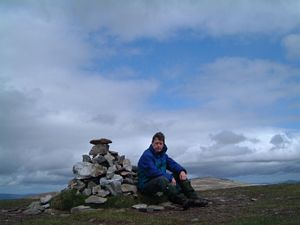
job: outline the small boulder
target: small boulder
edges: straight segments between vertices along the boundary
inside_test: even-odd
[[[135,194],[137,193],[137,187],[135,185],[127,184],[122,184],[121,187],[123,193],[125,193],[129,192]]]
[[[87,162],[77,162],[73,167],[73,172],[75,176],[76,179],[86,179],[92,177],[96,177],[102,175],[106,173],[106,168],[98,164],[94,164]]]
[[[50,203],[48,202],[52,199],[52,195],[48,194],[50,195],[47,195],[43,197],[40,198],[40,202],[41,204],[45,204]]]
[[[91,150],[90,149],[89,155],[92,155],[93,157],[93,158],[98,155],[98,154],[103,155],[107,154],[109,147],[107,144],[96,144],[98,145],[94,145]]]
[[[82,159],[83,157],[82,162],[92,162],[92,161],[89,155],[82,155]]]
[[[123,161],[123,168],[127,171],[132,171],[132,166],[130,160],[125,158]]]
[[[99,154],[94,158],[92,159],[92,163],[95,163],[93,164],[97,163],[102,165],[102,163],[106,162],[106,159],[104,158],[105,157]]]
[[[92,193],[92,192],[91,188],[85,188],[82,193],[82,194],[86,196],[90,196]]]
[[[69,182],[68,187],[71,189],[75,189],[81,191],[86,187],[85,183],[80,180],[76,179],[73,179]]]

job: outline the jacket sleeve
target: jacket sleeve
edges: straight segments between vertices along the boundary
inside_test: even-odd
[[[173,177],[171,174],[165,173],[161,171],[156,167],[154,159],[148,154],[144,154],[139,162],[139,165],[138,165],[142,170],[144,174],[148,177],[153,178],[161,176],[165,176],[169,181],[171,181]]]
[[[174,173],[180,173],[182,171],[186,172],[186,170],[179,164],[171,158],[168,155],[167,157],[167,169]]]

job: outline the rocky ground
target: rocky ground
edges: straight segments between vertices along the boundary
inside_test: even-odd
[[[208,192],[210,193],[202,193],[205,197],[210,199],[212,201],[208,207],[200,208],[191,208],[187,210],[183,211],[180,207],[171,209],[166,209],[162,211],[158,212],[139,212],[133,209],[127,209],[125,210],[137,212],[146,216],[160,215],[166,218],[178,219],[180,221],[186,221],[197,223],[209,222],[211,224],[220,224],[224,222],[229,221],[237,215],[250,204],[255,204],[252,200],[245,196],[236,196],[233,198],[227,196],[223,196],[222,193]],[[38,215],[25,215],[21,212],[26,209],[27,204],[7,209],[2,209],[0,213],[0,218],[1,224],[5,225],[12,224],[21,224],[31,219],[38,219],[42,218],[47,214],[52,214],[59,217],[67,217],[71,216],[68,212],[58,211],[52,210],[48,212]],[[120,221],[99,221],[100,223],[107,224],[120,224]],[[91,221],[90,224],[100,224],[95,221]]]
[[[207,186],[206,190],[201,191],[202,196],[209,199],[211,202],[207,207],[201,208],[193,208],[183,211],[179,208],[166,208],[163,211],[141,212],[131,208],[126,208],[116,209],[112,208],[98,209],[96,211],[83,213],[75,215],[65,211],[56,211],[51,209],[39,215],[26,215],[21,212],[33,201],[31,199],[19,200],[14,203],[10,201],[6,203],[1,200],[0,209],[0,225],[17,224],[97,224],[190,224],[252,224],[300,224],[300,185],[251,186],[247,187],[243,184],[239,187],[229,188],[229,180],[220,180],[213,178],[206,178],[205,182],[214,184],[211,186]],[[193,180],[193,183],[199,183],[200,181]],[[216,185],[222,189],[215,189]],[[222,182],[227,184],[220,186]]]

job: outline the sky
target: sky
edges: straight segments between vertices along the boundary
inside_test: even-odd
[[[275,183],[287,180],[300,180],[300,2],[296,0],[198,0],[155,0],[151,1],[139,0],[89,0],[0,0],[0,193],[32,193],[62,190],[73,177],[72,168],[91,148],[90,140],[104,137],[111,139],[110,149],[118,152],[136,164],[143,151],[149,147],[153,134],[160,130],[166,135],[167,153],[188,170],[189,178],[210,176],[252,183]]]

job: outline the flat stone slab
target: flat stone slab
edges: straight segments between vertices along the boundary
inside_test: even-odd
[[[83,212],[91,211],[95,211],[95,209],[93,209],[89,206],[79,205],[81,206],[73,207],[71,210],[71,214],[73,214]]]
[[[25,209],[27,210],[23,211],[23,214],[32,215],[36,215],[41,213],[44,211],[35,208],[31,208],[29,209]]]
[[[132,208],[135,209],[140,210],[144,209],[147,210],[147,204],[135,204],[137,205],[133,205]]]
[[[23,211],[23,214],[34,215],[36,215],[43,212],[45,209],[40,203],[39,201],[35,201],[31,203],[26,210]]]
[[[155,205],[150,205],[147,207],[147,211],[163,211],[165,208],[163,206]]]
[[[137,204],[132,206],[132,208],[142,212],[147,212],[162,211],[165,209],[163,206],[155,205],[150,205],[148,206],[147,204],[143,204],[144,203],[140,204]]]
[[[109,144],[113,142],[109,139],[105,138],[100,138],[102,139],[94,139],[90,141],[90,144],[95,144],[93,145],[102,144]]]
[[[102,204],[106,202],[107,200],[107,199],[102,197],[91,195],[93,196],[91,196],[86,199],[85,198],[85,203],[90,204]]]

